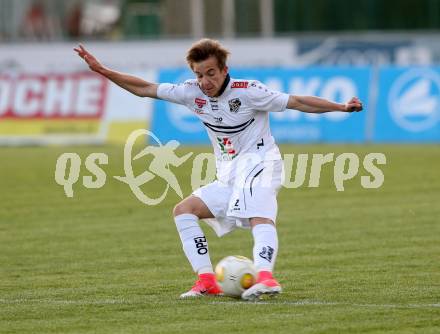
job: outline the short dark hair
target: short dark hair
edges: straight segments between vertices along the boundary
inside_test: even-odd
[[[189,66],[193,69],[193,64],[207,59],[213,55],[217,60],[219,68],[222,69],[226,66],[226,62],[228,55],[231,53],[226,49],[216,40],[205,38],[198,41],[191,46],[187,53],[186,59]]]

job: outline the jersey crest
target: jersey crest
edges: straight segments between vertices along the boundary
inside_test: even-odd
[[[239,98],[235,98],[228,101],[230,112],[235,113],[237,113],[241,105],[241,102]]]

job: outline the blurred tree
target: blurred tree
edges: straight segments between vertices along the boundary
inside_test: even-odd
[[[122,7],[124,12],[123,15],[123,30],[125,36],[130,38],[149,37],[158,37],[161,32],[161,0],[125,0]]]
[[[358,0],[354,3],[348,0],[274,0],[275,28],[276,33],[284,33],[298,31],[323,31],[328,30],[332,31],[345,30],[402,30],[425,29],[440,29],[440,0]]]
[[[260,9],[259,2],[255,0],[235,0],[235,12],[236,20],[235,18],[236,30],[236,36],[246,36],[259,35],[261,31],[260,16]]]
[[[81,37],[82,35],[81,28],[81,24],[83,12],[82,3],[80,2],[76,2],[78,3],[73,4],[69,10],[66,16],[66,20],[65,21],[66,27],[65,27],[68,37],[72,39],[77,39]]]

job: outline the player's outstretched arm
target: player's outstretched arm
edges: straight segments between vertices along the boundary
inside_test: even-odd
[[[140,78],[127,74],[115,71],[105,67],[89,52],[81,45],[79,45],[78,48],[73,48],[77,53],[88,65],[91,70],[100,74],[104,76],[119,86],[128,91],[138,96],[143,97],[157,98],[157,89],[158,85],[153,83],[148,82]]]
[[[287,109],[293,109],[309,113],[322,113],[335,111],[348,112],[360,112],[363,108],[362,102],[356,97],[351,98],[349,101],[344,104],[338,103],[321,98],[313,96],[302,96],[290,95],[288,101],[287,105]]]

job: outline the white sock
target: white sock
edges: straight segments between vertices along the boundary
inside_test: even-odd
[[[254,239],[254,246],[253,251],[254,263],[258,271],[268,271],[272,272],[274,267],[275,262],[278,250],[278,241],[276,228],[271,224],[258,224],[253,227],[252,232]]]
[[[175,217],[174,218],[179,235],[182,242],[184,252],[190,263],[194,271],[199,274],[208,273],[213,273],[212,263],[209,256],[207,240],[203,232],[198,223],[198,217],[192,214],[182,214]]]

